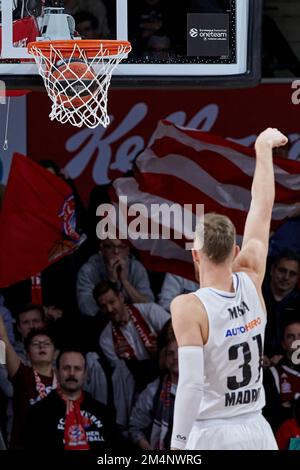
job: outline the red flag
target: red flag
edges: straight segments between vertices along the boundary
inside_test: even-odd
[[[74,200],[71,188],[61,179],[31,160],[19,154],[15,154],[13,160],[5,193],[0,219],[0,287],[5,287],[35,275],[57,260],[73,251],[84,241],[85,237],[76,233],[76,226]]]
[[[119,178],[114,183],[115,198],[116,202],[122,194],[128,197],[127,204],[142,203],[149,209],[148,225],[149,231],[148,239],[131,240],[146,267],[156,271],[167,271],[190,278],[194,277],[191,252],[184,249],[184,242],[173,237],[168,240],[151,238],[150,229],[151,213],[150,206],[154,204],[169,204],[177,203],[181,206],[192,203],[194,211],[196,204],[204,204],[205,212],[217,212],[229,216],[237,228],[238,241],[240,242],[250,204],[252,179],[255,166],[255,155],[254,150],[202,131],[181,127],[165,120],[159,122],[151,145],[140,154],[136,161],[135,178]],[[276,188],[276,200],[273,212],[271,230],[275,230],[286,218],[299,214],[300,162],[277,157],[274,157]],[[171,235],[177,229],[176,224],[171,222]],[[162,229],[170,220],[161,220],[160,225]]]

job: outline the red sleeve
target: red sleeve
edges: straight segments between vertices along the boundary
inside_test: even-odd
[[[23,364],[21,360],[20,363],[20,364],[14,376],[10,378],[10,379],[13,384],[14,385],[18,383],[23,383],[25,379],[29,372],[28,371],[32,368]]]

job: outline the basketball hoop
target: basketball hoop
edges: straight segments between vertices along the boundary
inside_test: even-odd
[[[36,41],[28,44],[28,52],[33,55],[37,64],[48,94],[52,102],[52,110],[49,116],[51,120],[57,119],[61,123],[69,123],[80,128],[84,124],[90,128],[94,128],[100,124],[106,128],[110,122],[107,110],[107,95],[113,70],[132,48],[128,41],[108,40],[55,40],[53,41]]]

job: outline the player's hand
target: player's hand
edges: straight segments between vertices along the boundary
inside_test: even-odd
[[[283,146],[288,142],[288,138],[277,129],[275,128],[268,128],[262,132],[257,138],[256,141],[255,146],[266,145],[270,146],[272,148]]]

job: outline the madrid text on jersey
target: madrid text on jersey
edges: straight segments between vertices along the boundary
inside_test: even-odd
[[[238,405],[242,404],[246,404],[255,402],[259,399],[261,391],[261,387],[257,388],[249,389],[242,391],[226,393],[225,396],[225,407]]]

